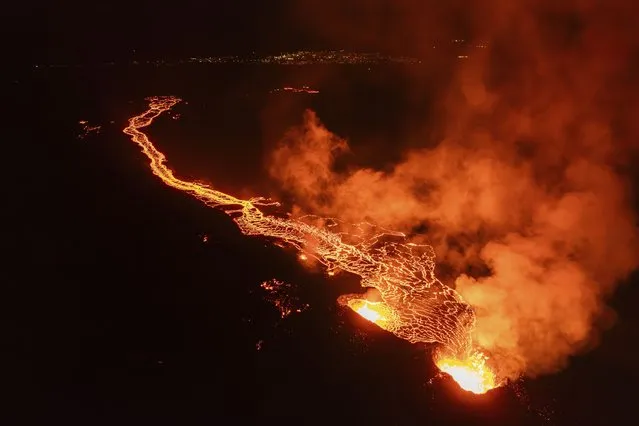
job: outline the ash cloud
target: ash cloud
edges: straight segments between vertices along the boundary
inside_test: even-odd
[[[638,60],[639,33],[635,25],[639,11],[632,1],[525,1],[454,2],[446,6],[404,0],[395,2],[363,2],[364,20],[351,20],[341,6],[319,6],[312,1],[300,3],[313,6],[315,15],[332,24],[313,28],[325,37],[392,48],[408,44],[417,51],[429,46],[433,33],[446,36],[461,30],[489,46],[456,66],[452,79],[435,102],[442,111],[439,124],[424,131],[442,136],[437,144],[407,149],[401,161],[386,170],[335,168],[336,159],[348,150],[347,142],[324,127],[314,113],[308,111],[302,125],[291,130],[269,157],[269,172],[295,200],[298,210],[356,221],[367,220],[410,233],[435,247],[440,262],[446,265],[458,291],[477,311],[475,342],[490,353],[502,376],[513,378],[523,373],[532,376],[553,372],[566,364],[570,356],[590,347],[613,316],[604,302],[614,289],[639,263],[639,241],[629,173],[639,137]],[[411,74],[416,91],[425,86],[418,75]]]

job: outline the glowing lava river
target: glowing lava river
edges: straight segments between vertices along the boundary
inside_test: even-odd
[[[341,270],[361,276],[361,286],[378,289],[381,301],[368,301],[361,295],[343,295],[338,301],[378,326],[411,343],[439,343],[440,347],[435,353],[435,362],[440,370],[450,375],[463,389],[476,393],[484,393],[500,385],[495,375],[486,363],[487,357],[472,344],[471,334],[475,324],[475,313],[455,290],[441,283],[434,275],[434,252],[430,246],[407,243],[402,233],[380,229],[368,224],[346,226],[333,219],[320,219],[309,216],[293,218],[286,215],[270,215],[262,211],[280,204],[261,197],[243,200],[218,191],[204,183],[182,180],[167,166],[166,158],[140,129],[151,125],[154,119],[182,101],[174,96],[148,98],[149,106],[147,111],[131,118],[123,132],[130,136],[149,159],[152,172],[167,185],[191,195],[211,208],[222,208],[230,216],[245,235],[264,236],[294,247],[305,255],[313,257],[330,271]]]

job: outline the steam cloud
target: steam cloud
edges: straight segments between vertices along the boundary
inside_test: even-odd
[[[445,135],[437,145],[410,149],[390,171],[367,169],[334,170],[335,159],[349,149],[346,141],[327,130],[313,112],[308,111],[302,125],[290,131],[269,158],[269,172],[292,197],[301,211],[337,216],[353,222],[367,220],[410,233],[418,229],[436,249],[438,261],[449,267],[457,289],[475,310],[478,320],[473,340],[491,353],[502,377],[550,373],[564,366],[570,356],[591,346],[611,316],[604,299],[639,263],[639,240],[628,172],[639,130],[637,92],[637,9],[632,1],[507,1],[457,2],[454,7],[431,14],[423,2],[403,1],[387,4],[396,13],[390,13],[376,0],[362,21],[371,34],[395,34],[376,42],[388,48],[411,37],[416,51],[432,44],[420,30],[418,16],[435,16],[439,22],[462,22],[463,30],[489,45],[466,62],[461,60],[450,83],[435,102],[446,111],[440,127],[430,132]],[[362,27],[347,24],[339,10],[328,7],[315,12],[334,23],[338,31],[325,36],[356,40]],[[388,15],[380,32],[371,27],[382,22],[376,13]],[[439,24],[439,34],[455,33]],[[424,84],[412,76],[416,90]]]

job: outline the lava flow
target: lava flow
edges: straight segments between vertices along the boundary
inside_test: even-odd
[[[309,216],[294,218],[265,214],[260,208],[278,206],[276,202],[260,197],[242,200],[216,190],[203,183],[178,179],[166,163],[166,158],[140,129],[149,126],[153,120],[179,103],[179,98],[169,96],[148,98],[149,106],[147,111],[129,119],[129,125],[123,130],[142,150],[149,159],[152,172],[167,185],[191,195],[210,207],[223,207],[244,234],[271,238],[294,247],[301,252],[300,258],[313,257],[330,271],[341,270],[361,276],[361,286],[376,288],[381,296],[380,302],[370,302],[361,295],[344,295],[339,298],[339,303],[350,308],[378,326],[412,343],[440,343],[447,357],[436,356],[436,365],[455,379],[462,388],[480,394],[500,385],[486,364],[486,357],[472,344],[471,333],[475,325],[475,313],[455,290],[441,283],[434,275],[434,252],[430,246],[406,243],[404,234],[377,228],[369,224],[346,226],[333,219],[318,219]]]

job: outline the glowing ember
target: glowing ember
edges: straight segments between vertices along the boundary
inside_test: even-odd
[[[463,389],[478,394],[482,394],[499,386],[496,380],[495,375],[486,364],[487,357],[481,353],[476,351],[464,359],[459,359],[452,357],[441,357],[436,360],[437,367],[443,372],[451,376],[458,384]]]
[[[100,133],[101,129],[101,126],[93,126],[89,124],[87,120],[82,120],[78,122],[81,127],[82,131],[78,136],[78,138],[83,139],[84,139],[90,135],[96,134]]]
[[[270,301],[279,312],[282,319],[285,318],[294,313],[300,313],[309,308],[309,305],[300,303],[297,297],[291,293],[291,285],[276,279],[263,282],[260,287],[267,293],[266,300]]]
[[[307,253],[330,271],[342,270],[360,276],[362,286],[376,289],[381,297],[379,303],[361,299],[361,295],[343,295],[337,301],[343,306],[347,306],[378,326],[412,343],[440,342],[449,357],[438,359],[437,364],[441,370],[450,374],[466,389],[480,394],[495,386],[495,377],[485,364],[485,358],[474,355],[467,359],[462,354],[472,353],[471,333],[475,325],[475,313],[455,290],[441,283],[434,275],[434,252],[431,246],[406,243],[404,234],[383,229],[368,224],[344,225],[334,219],[324,218],[319,221],[309,216],[297,218],[284,215],[267,215],[259,208],[279,206],[278,203],[259,197],[243,200],[216,190],[208,185],[195,181],[182,180],[167,166],[165,157],[140,129],[149,126],[153,120],[176,105],[181,100],[171,96],[149,98],[149,110],[129,119],[129,124],[124,130],[149,158],[152,172],[167,185],[191,195],[210,207],[223,207],[244,234],[273,238],[278,246],[292,246],[300,251],[299,260],[308,260]]]

